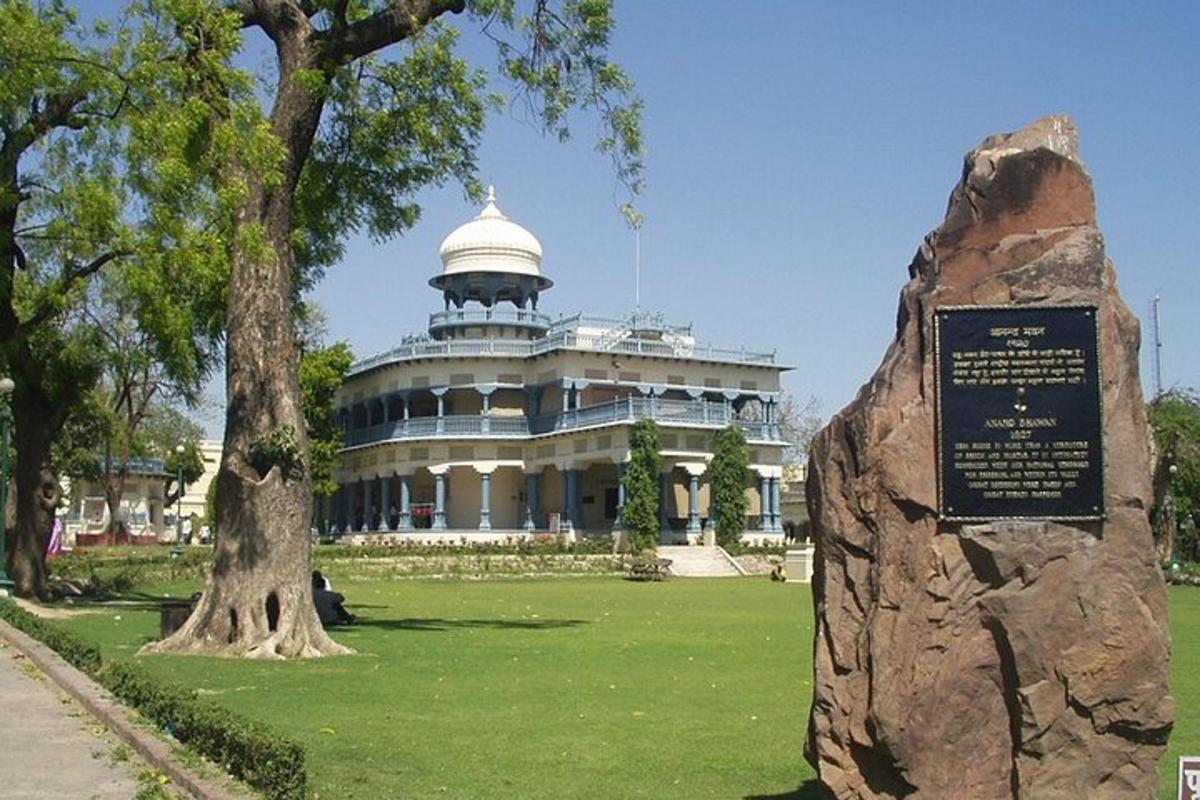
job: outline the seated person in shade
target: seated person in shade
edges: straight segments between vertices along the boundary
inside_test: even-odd
[[[313,596],[314,604],[320,620],[323,625],[330,625],[352,623],[357,619],[344,608],[343,603],[345,599],[344,595],[325,589],[326,581],[318,570],[313,572]]]

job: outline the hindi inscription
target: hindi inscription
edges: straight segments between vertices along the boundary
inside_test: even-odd
[[[935,317],[938,393],[939,513],[947,520],[1028,519],[1100,519],[1104,518],[1100,384],[1096,308],[1089,306],[941,307]]]

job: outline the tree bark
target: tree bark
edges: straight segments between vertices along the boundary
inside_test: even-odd
[[[251,192],[235,223],[232,278],[229,286],[227,348],[227,412],[222,463],[218,478],[218,543],[214,565],[200,604],[187,623],[168,639],[145,648],[151,652],[182,652],[265,658],[311,657],[352,652],[327,636],[315,612],[311,582],[312,485],[307,462],[308,449],[298,373],[300,346],[292,315],[294,258],[291,244],[293,199],[300,171],[315,135],[323,104],[319,96],[297,84],[296,71],[318,66],[307,19],[294,19],[272,34],[280,61],[279,88],[271,125],[289,153],[281,186],[265,187],[258,176],[245,175]],[[305,458],[302,470],[293,470],[283,462],[264,464],[252,451],[265,437],[288,429]],[[256,228],[264,232],[272,253],[266,257],[245,247],[245,233]]]
[[[312,600],[311,565],[312,482],[298,373],[300,346],[291,311],[294,290],[293,211],[297,184],[314,142],[325,99],[300,80],[302,70],[330,74],[336,68],[404,39],[436,17],[464,9],[463,0],[398,0],[353,23],[338,13],[330,30],[315,30],[302,6],[290,0],[240,0],[230,7],[241,14],[244,26],[259,26],[275,45],[279,69],[271,126],[287,153],[280,184],[266,186],[258,175],[246,175],[250,195],[236,218],[227,325],[227,416],[222,463],[218,479],[218,541],[216,558],[200,604],[187,623],[168,639],[148,646],[143,651],[197,653],[268,658],[307,657],[351,652],[328,637],[318,620]],[[255,444],[288,428],[304,459],[303,470],[293,471],[284,463],[265,464],[254,455]],[[246,247],[245,232],[261,230],[273,253],[269,259]]]
[[[14,426],[14,441],[18,455],[15,466],[16,510],[16,523],[8,542],[8,572],[17,596],[50,599],[47,583],[46,552],[54,522],[54,514],[61,495],[57,478],[50,465],[51,447],[55,434],[52,410],[37,397],[19,389],[13,394],[13,407],[18,424]]]

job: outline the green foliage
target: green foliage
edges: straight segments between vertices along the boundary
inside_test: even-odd
[[[103,465],[97,454],[103,452],[105,443],[113,437],[114,421],[109,409],[98,392],[93,391],[86,393],[68,417],[54,445],[52,453],[52,462],[62,475],[94,481],[101,480],[103,473]]]
[[[186,489],[186,485],[194,483],[204,474],[205,468],[198,442],[194,440],[183,441],[183,453],[178,453],[173,446],[167,452],[164,457],[164,467],[170,476],[167,483],[167,499],[172,502],[179,497],[181,489]],[[184,487],[176,486],[181,467]]]
[[[652,420],[645,419],[635,424],[631,434],[630,459],[623,481],[625,492],[625,504],[622,514],[624,524],[630,534],[631,549],[636,553],[654,549],[660,534],[659,495],[659,432],[657,424]]]
[[[9,599],[0,599],[0,618],[51,648],[70,664],[83,672],[95,675],[101,664],[100,650],[95,645],[24,610]]]
[[[339,342],[330,346],[308,349],[302,354],[299,367],[303,409],[307,426],[310,451],[310,467],[314,493],[318,495],[332,495],[338,488],[332,477],[338,463],[338,452],[342,445],[342,433],[336,419],[335,396],[353,362],[353,355],[347,342]]]
[[[218,532],[218,488],[220,481],[214,478],[210,483],[205,495],[205,522],[209,527],[213,542],[215,542]]]
[[[562,140],[570,139],[569,114],[574,107],[599,113],[603,129],[596,144],[597,150],[611,159],[618,179],[635,196],[642,187],[643,154],[644,148],[641,126],[642,104],[627,73],[607,56],[615,22],[612,0],[564,0],[560,3],[538,2],[528,16],[518,13],[518,0],[476,0],[468,5],[473,14],[487,21],[485,28],[497,44],[500,56],[500,71],[516,88],[516,100],[541,122],[543,129]],[[621,210],[633,226],[641,225],[641,216],[628,203]],[[501,29],[522,34],[514,41],[505,40],[492,29]]]
[[[750,452],[743,430],[734,423],[716,433],[713,443],[713,456],[710,466],[710,485],[716,511],[716,536],[718,545],[728,548],[739,543],[744,530],[748,501],[746,495],[746,488],[750,480]]]
[[[306,776],[305,753],[301,745],[258,723],[245,719],[229,709],[198,698],[189,690],[162,683],[135,664],[102,660],[97,646],[51,622],[47,622],[25,611],[9,600],[0,600],[0,618],[51,648],[73,666],[91,676],[120,699],[167,730],[179,741],[227,769],[230,773],[263,792],[266,797],[279,800],[302,800],[305,795]]]
[[[130,548],[113,547],[101,548],[78,548],[53,560],[51,564],[56,579],[73,581],[82,585],[86,594],[97,597],[111,597],[129,592],[135,585],[150,582],[164,582],[186,579],[202,580],[211,569],[213,554],[212,548],[186,548],[182,554],[175,554],[170,548],[137,546]]]
[[[460,33],[435,21],[412,38],[399,60],[372,57],[331,69],[327,81],[317,74],[311,78],[312,90],[323,95],[325,103],[322,128],[305,165],[296,196],[296,227],[292,242],[301,271],[299,287],[310,286],[319,276],[322,269],[340,259],[345,236],[363,230],[376,240],[390,238],[414,226],[421,210],[412,197],[420,188],[456,180],[478,195],[476,155],[488,109],[496,106],[496,98],[485,94],[486,76],[453,52]]]
[[[1176,516],[1175,552],[1183,559],[1189,561],[1200,560],[1200,543],[1196,531],[1200,523],[1200,398],[1191,390],[1176,390],[1163,395],[1149,406],[1149,417],[1160,457],[1175,469],[1169,478],[1169,490],[1173,497]]]
[[[261,791],[271,800],[302,800],[305,796],[306,776],[305,753],[302,745],[258,723],[246,719],[224,707],[198,698],[191,692],[180,687],[163,684],[134,663],[110,662],[103,666],[97,677],[113,694],[168,730],[176,739],[227,769],[230,773]]]
[[[303,476],[305,470],[303,449],[298,439],[296,429],[290,425],[282,425],[252,442],[249,451],[249,463],[264,477],[272,468],[278,467],[285,478],[298,478]]]

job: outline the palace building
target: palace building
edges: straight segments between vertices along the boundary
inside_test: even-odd
[[[748,538],[781,539],[781,457],[785,446],[777,420],[781,367],[774,353],[721,348],[699,342],[690,327],[666,324],[658,316],[638,313],[621,320],[576,315],[553,318],[539,310],[539,302],[554,283],[542,271],[542,249],[536,237],[501,213],[491,189],[480,215],[450,233],[440,248],[442,271],[428,282],[442,294],[444,308],[430,316],[427,334],[403,338],[399,346],[354,364],[338,395],[344,436],[336,494],[317,503],[318,528],[355,541],[481,541],[525,537],[537,532],[598,535],[621,531],[622,477],[628,458],[632,427],[639,419],[654,419],[660,427],[662,542],[666,544],[697,541],[711,516],[707,470],[714,433],[733,421],[745,430],[752,452],[753,485],[749,487]]]

